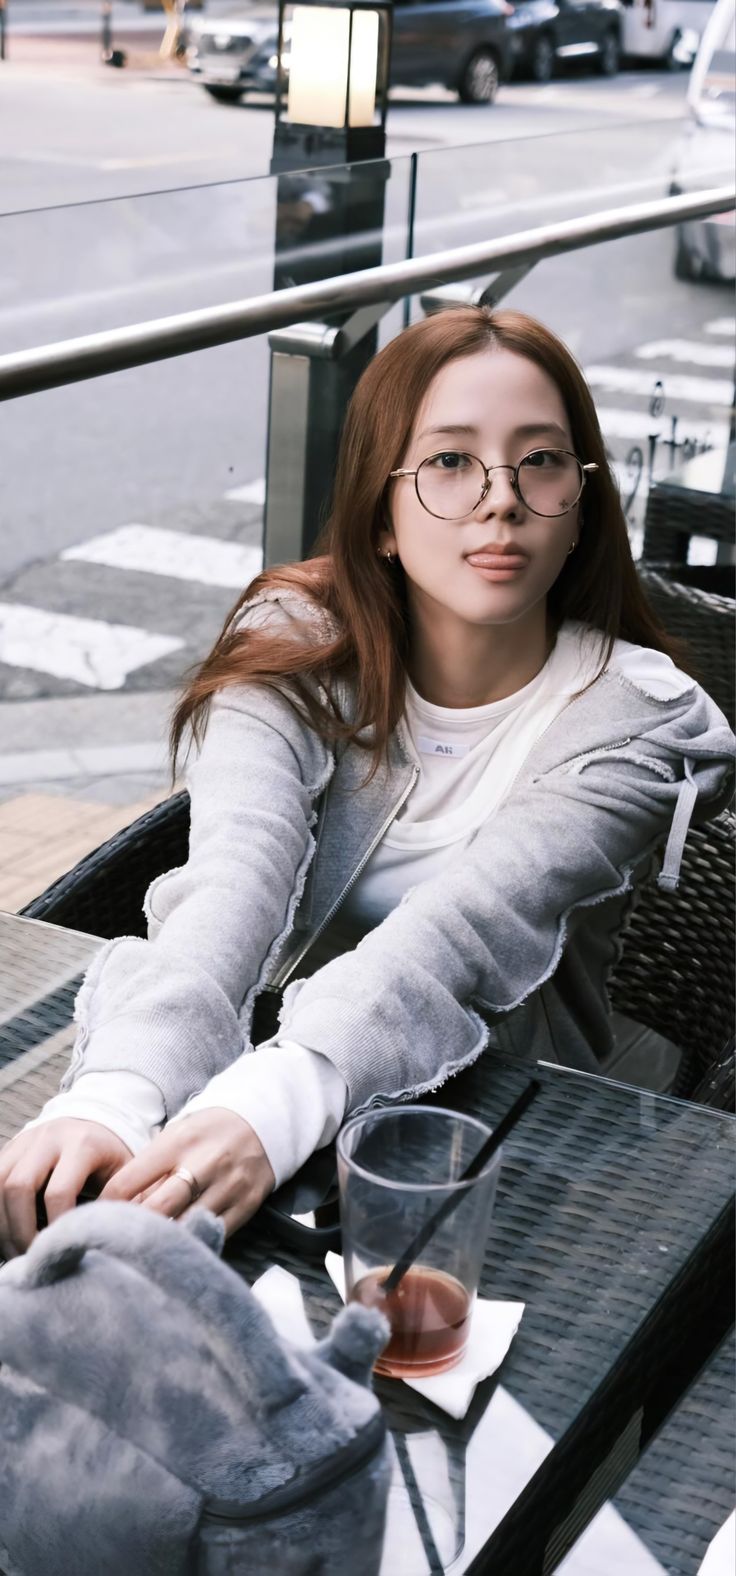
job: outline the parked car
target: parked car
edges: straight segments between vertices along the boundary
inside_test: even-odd
[[[144,12],[159,11],[163,13],[164,9],[163,0],[140,0],[141,7]],[[203,9],[205,0],[187,0],[187,9],[190,11],[194,9],[199,10]]]
[[[507,26],[514,8],[505,0],[394,0],[391,86],[443,85],[456,91],[464,103],[490,104],[494,101],[500,82],[508,76],[511,60],[511,42]],[[252,13],[239,20],[229,17],[193,21],[190,28],[187,61],[190,71],[214,97],[234,103],[248,90],[275,90],[277,61],[277,27],[275,13]],[[288,72],[288,33],[283,67]]]
[[[513,70],[518,74],[528,74],[537,82],[548,82],[557,68],[570,61],[587,58],[604,75],[614,75],[618,70],[622,47],[623,8],[619,0],[517,0],[507,25],[512,40]]]
[[[671,193],[695,192],[706,187],[731,184],[734,178],[736,127],[736,0],[718,0],[704,32],[692,72],[688,94],[690,123],[679,152],[670,187]],[[736,275],[736,236],[733,211],[702,219],[677,226],[674,265],[675,276],[683,280],[706,279],[733,280]]]

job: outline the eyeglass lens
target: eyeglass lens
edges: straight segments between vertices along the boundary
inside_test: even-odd
[[[438,517],[446,519],[460,519],[471,513],[480,501],[486,480],[483,466],[478,458],[459,451],[444,451],[422,461],[416,473],[416,486],[419,499],[427,511]],[[566,513],[577,501],[582,490],[584,475],[580,463],[574,455],[559,450],[536,450],[524,457],[518,465],[517,487],[524,504],[533,512],[545,517],[555,517]]]

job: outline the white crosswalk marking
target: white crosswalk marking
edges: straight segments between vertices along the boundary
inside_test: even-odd
[[[122,689],[131,672],[183,647],[183,640],[133,627],[117,625],[61,613],[50,612],[21,604],[0,603],[0,662],[75,681],[87,687],[102,690]]]
[[[243,590],[262,568],[263,556],[260,548],[198,535],[186,534],[139,524],[129,524],[65,550],[61,555],[61,559],[89,562],[114,568],[160,575],[210,586]]]
[[[262,477],[228,490],[224,495],[227,501],[248,503],[263,507],[266,500],[266,477]]]
[[[597,411],[601,428],[606,438],[619,438],[625,440],[646,440],[650,434],[659,433],[665,438],[669,436],[671,424],[669,413],[654,419],[644,410],[639,411],[596,404]],[[680,416],[677,429],[690,439],[700,442],[708,441],[713,445],[725,444],[728,437],[728,424],[722,418],[709,421],[694,418]]]
[[[730,404],[733,391],[733,381],[666,372],[662,373],[666,394],[672,399],[683,400],[698,404]],[[619,393],[646,397],[652,395],[654,378],[662,369],[650,370],[609,365],[594,365],[586,368],[586,378],[593,388],[600,388],[609,393]]]
[[[712,320],[705,325],[705,332],[710,334],[728,336],[733,338],[736,325],[733,318],[718,318],[720,319]]]
[[[638,347],[635,353],[637,358],[644,360],[658,360],[662,358],[707,367],[734,368],[734,348],[730,345],[703,343],[681,339],[674,339],[648,343]]]

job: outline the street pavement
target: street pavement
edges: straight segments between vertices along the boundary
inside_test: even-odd
[[[181,676],[206,652],[240,590],[258,568],[262,529],[267,351],[261,342],[246,343],[5,405],[0,511],[0,907],[20,907],[92,846],[170,790],[164,737]],[[0,352],[269,289],[272,269],[273,184],[232,178],[267,170],[273,113],[214,105],[177,70],[171,79],[107,70],[79,53],[70,18],[66,38],[47,40],[43,0],[15,0],[15,16],[26,13],[27,45],[42,51],[21,61],[20,39],[1,70],[0,137],[8,150],[0,178]],[[401,95],[389,110],[389,150],[394,160],[387,212],[387,257],[404,255],[408,151],[426,150],[418,191],[416,249],[425,252],[559,217],[665,191],[680,134],[685,80],[658,73],[626,72],[612,82],[576,77],[542,88],[512,83],[491,111],[467,109],[438,94]],[[645,493],[650,437],[655,434],[655,475],[670,468],[672,417],[677,416],[677,439],[705,447],[723,440],[728,428],[733,372],[733,309],[728,288],[686,285],[672,278],[672,237],[665,232],[551,261],[534,271],[507,299],[551,322],[585,364],[625,496],[645,469],[630,511],[635,539]],[[146,189],[162,194],[116,201],[98,199]]]

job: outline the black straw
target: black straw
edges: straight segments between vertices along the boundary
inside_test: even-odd
[[[509,1134],[539,1092],[541,1085],[536,1079],[530,1082],[477,1152],[457,1181],[459,1183],[470,1181],[478,1175]],[[458,1191],[450,1195],[433,1215],[426,1221],[382,1284],[382,1290],[389,1293],[395,1290],[403,1277],[438,1227],[455,1209],[465,1195]]]

